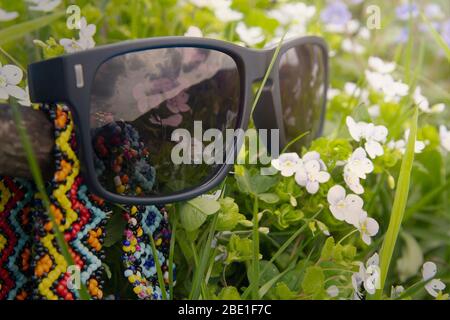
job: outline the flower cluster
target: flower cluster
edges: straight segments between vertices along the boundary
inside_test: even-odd
[[[84,17],[79,20],[79,40],[65,38],[60,40],[60,43],[64,48],[67,53],[72,53],[89,49],[93,48],[95,46],[95,42],[93,38],[96,32],[96,26],[93,24],[87,24],[87,19]]]
[[[318,192],[320,183],[325,183],[330,179],[330,175],[327,171],[327,168],[325,164],[321,159],[319,153],[314,151],[306,153],[301,159],[297,153],[287,153],[283,154],[277,159],[272,160],[271,164],[276,170],[280,171],[282,176],[289,177],[295,175],[295,180],[299,186],[306,187],[307,193],[314,194]]]

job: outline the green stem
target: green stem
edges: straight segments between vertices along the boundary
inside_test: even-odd
[[[358,229],[354,229],[342,238],[341,238],[337,244],[342,244],[343,241],[358,231]]]
[[[260,250],[259,243],[259,231],[258,210],[259,204],[257,195],[254,195],[253,216],[252,236],[253,250],[252,266],[252,270],[251,275],[252,273],[251,281],[253,289],[252,290],[252,299],[257,300],[259,299],[259,279],[260,275],[259,274],[260,270],[259,261]]]

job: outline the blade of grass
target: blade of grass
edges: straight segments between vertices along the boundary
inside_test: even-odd
[[[283,149],[281,153],[282,154],[287,150],[288,150],[289,147],[294,144],[301,139],[307,135],[310,134],[310,131],[306,131],[306,132],[300,134],[295,138],[288,143]]]
[[[405,154],[403,159],[401,165],[397,188],[392,209],[388,228],[385,235],[380,254],[380,287],[375,294],[375,298],[380,299],[382,295],[388,272],[389,267],[392,257],[399,232],[405,211],[409,192],[411,171],[414,159],[415,144],[417,132],[418,114],[418,108],[415,107],[412,124]]]
[[[426,17],[426,16],[422,14],[422,18],[428,27],[430,31],[431,35],[435,41],[444,52],[448,61],[450,62],[450,48],[447,44],[443,38],[433,26]]]
[[[252,295],[252,299],[257,300],[259,299],[259,287],[260,271],[259,258],[260,254],[259,239],[259,221],[258,217],[259,207],[258,196],[254,195],[253,215],[252,238],[253,250],[251,270],[251,275]]]
[[[279,53],[284,40],[285,34],[284,34],[281,39],[277,46],[274,54],[267,70],[255,97],[252,107],[251,112],[251,118],[253,115],[254,109],[255,109],[263,90],[265,85],[272,70]]]
[[[68,245],[62,233],[59,228],[53,213],[50,209],[50,202],[40,168],[36,159],[31,142],[25,127],[24,127],[21,113],[16,102],[11,99],[10,102],[14,120],[24,149],[26,153],[27,160],[35,183],[39,193],[42,198],[42,202],[49,218],[52,224],[52,229],[59,247],[67,265],[67,266],[76,265],[69,251]],[[82,282],[78,294],[81,299],[86,300],[90,299],[90,296],[84,284]]]
[[[218,213],[215,213],[209,229],[208,237],[202,251],[201,255],[200,260],[197,267],[195,272],[191,291],[189,297],[190,300],[199,300],[200,293],[202,286],[202,278],[206,270],[210,255],[211,247],[215,232],[218,218]]]
[[[60,11],[47,15],[28,21],[16,24],[4,29],[0,30],[0,45],[19,39],[24,36],[36,30],[46,26],[57,20],[65,15],[65,11]]]
[[[177,222],[175,218],[172,227],[172,231],[170,244],[169,255],[169,288],[170,298],[173,299],[174,275],[173,265],[174,261],[174,254],[176,238]]]
[[[151,244],[152,252],[153,257],[157,273],[158,280],[162,295],[162,299],[167,301],[167,293],[166,291],[165,284],[162,272],[161,267],[158,256],[158,252],[155,245],[155,244],[152,233],[149,236]]]

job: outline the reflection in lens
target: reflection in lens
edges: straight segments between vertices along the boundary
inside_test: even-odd
[[[215,50],[185,47],[154,49],[121,55],[107,61],[98,69],[91,94],[90,115],[91,134],[95,157],[94,161],[99,181],[106,190],[114,193],[137,196],[168,195],[194,188],[208,181],[220,169],[218,164],[209,165],[202,162],[202,150],[209,142],[203,145],[202,136],[196,136],[194,132],[194,122],[201,121],[203,131],[213,128],[218,129],[225,135],[225,129],[235,129],[239,111],[240,93],[240,79],[236,63],[230,56]],[[192,164],[175,164],[171,158],[172,150],[178,143],[189,143],[188,149],[198,151],[190,153]],[[193,139],[189,140],[171,141],[173,130],[185,128]]]
[[[310,44],[304,44],[287,50],[282,56],[280,60],[279,72],[280,84],[280,90],[286,139],[287,142],[291,141],[307,131],[311,132],[291,147],[293,151],[299,151],[302,146],[309,145],[314,138],[319,134],[321,123],[322,109],[325,97],[325,82],[326,72],[324,62],[324,52],[318,45]]]

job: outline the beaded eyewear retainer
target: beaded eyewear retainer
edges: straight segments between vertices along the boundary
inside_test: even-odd
[[[223,162],[210,164],[201,162],[175,164],[172,157],[174,147],[182,141],[172,139],[177,129],[183,129],[195,138],[188,140],[189,147],[202,142],[196,139],[196,124],[201,123],[201,130],[216,129],[224,134],[229,129],[247,129],[251,115],[257,129],[279,129],[279,143],[281,147],[305,131],[311,133],[301,141],[307,143],[320,134],[322,129],[328,82],[328,54],[326,45],[321,38],[313,37],[296,38],[283,43],[275,59],[276,47],[260,50],[255,50],[212,39],[180,37],[163,37],[122,43],[55,58],[29,65],[29,83],[31,100],[36,103],[52,104],[63,103],[69,107],[74,118],[84,178],[93,193],[111,202],[129,204],[161,204],[185,200],[206,192],[216,186],[228,173],[242,141],[235,144],[233,149],[223,147]],[[253,84],[263,79],[273,59],[274,63],[256,108],[252,110]]]

